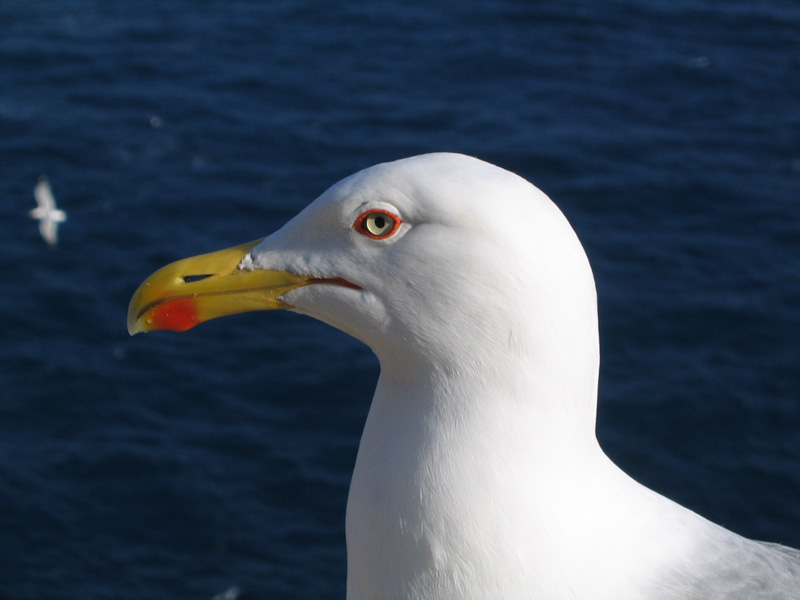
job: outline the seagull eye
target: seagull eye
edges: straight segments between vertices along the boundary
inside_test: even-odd
[[[364,213],[356,219],[355,227],[357,231],[374,239],[384,239],[389,237],[395,233],[402,222],[399,217],[385,210],[374,209]]]

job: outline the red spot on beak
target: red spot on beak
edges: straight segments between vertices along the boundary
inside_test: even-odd
[[[153,308],[147,318],[148,324],[152,329],[163,330],[167,330],[180,332],[185,331],[193,327],[199,323],[196,305],[194,298],[182,298],[166,302]]]

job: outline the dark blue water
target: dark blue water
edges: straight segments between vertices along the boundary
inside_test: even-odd
[[[244,598],[344,598],[344,511],[350,473],[378,368],[368,349],[337,331],[290,313],[249,314],[212,322],[181,335],[126,336],[127,300],[144,277],[170,260],[254,239],[269,233],[338,179],[377,162],[435,150],[466,152],[522,174],[550,194],[567,214],[586,246],[598,282],[603,352],[598,436],[610,455],[638,479],[710,518],[751,537],[800,546],[800,9],[796,2],[654,0],[593,3],[584,1],[453,3],[383,1],[323,7],[314,2],[103,0],[0,1],[0,313],[3,318],[0,375],[0,598],[208,599],[236,587]],[[48,249],[28,215],[34,184],[45,173],[68,216],[58,248]]]

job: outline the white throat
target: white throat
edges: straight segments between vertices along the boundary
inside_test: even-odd
[[[511,598],[535,585],[529,578],[533,564],[547,565],[553,558],[553,547],[546,539],[562,544],[572,523],[564,519],[564,505],[585,497],[598,469],[607,462],[594,437],[598,359],[595,313],[590,309],[586,326],[579,328],[595,339],[575,339],[572,353],[542,348],[498,354],[495,362],[486,363],[492,352],[483,352],[480,366],[472,362],[474,356],[464,349],[464,361],[435,366],[397,355],[381,356],[382,372],[362,437],[347,507],[348,598],[465,598],[483,589],[476,597]],[[566,340],[552,340],[563,349]],[[542,327],[534,322],[519,327]]]

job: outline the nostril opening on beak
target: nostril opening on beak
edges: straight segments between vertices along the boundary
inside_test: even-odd
[[[212,276],[212,274],[202,274],[198,275],[188,275],[181,278],[184,283],[191,283],[203,280]]]

